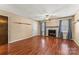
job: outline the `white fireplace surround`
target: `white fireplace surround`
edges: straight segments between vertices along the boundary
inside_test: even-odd
[[[57,28],[51,27],[53,28],[46,28],[46,36],[48,36],[48,30],[56,30],[56,37],[58,37],[58,28]]]

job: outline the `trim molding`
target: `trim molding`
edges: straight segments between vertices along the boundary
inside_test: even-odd
[[[14,22],[12,23],[19,24],[30,25],[32,24],[26,23],[18,22]]]
[[[36,37],[34,36],[30,36],[30,37],[22,39],[14,40],[9,42],[8,40],[8,43],[11,43],[23,40],[33,38],[31,37]],[[35,35],[38,36],[40,35]]]
[[[79,42],[77,40],[72,40],[78,45],[79,47]]]
[[[46,28],[58,28],[60,26],[46,26]]]

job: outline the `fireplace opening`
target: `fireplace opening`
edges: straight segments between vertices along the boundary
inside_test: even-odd
[[[48,30],[48,36],[56,37],[56,30]]]

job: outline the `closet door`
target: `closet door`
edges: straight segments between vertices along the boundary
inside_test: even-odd
[[[1,16],[0,14],[0,54],[5,54],[7,50],[7,46],[4,46],[8,44],[8,17],[4,16]]]

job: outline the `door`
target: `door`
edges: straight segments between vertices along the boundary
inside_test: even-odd
[[[0,16],[0,54],[7,54],[7,49],[8,51],[7,47],[8,41],[8,17],[4,16]]]

